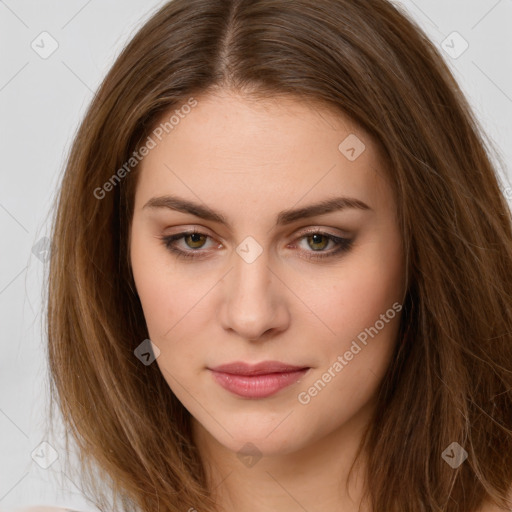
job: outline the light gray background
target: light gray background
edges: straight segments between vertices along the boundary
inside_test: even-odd
[[[66,1],[34,0],[0,0],[0,31],[2,64],[0,68],[0,218],[1,240],[0,289],[1,341],[0,372],[0,512],[32,504],[51,504],[95,512],[96,508],[86,502],[68,476],[58,480],[55,476],[62,472],[59,458],[47,469],[40,468],[31,455],[44,439],[42,433],[46,388],[46,362],[43,356],[44,337],[42,333],[44,253],[33,254],[32,249],[49,231],[48,214],[64,165],[64,160],[79,122],[97,87],[121,49],[140,26],[164,1],[122,0],[70,0]],[[405,0],[401,2],[442,50],[444,39],[458,52],[462,49],[461,41],[451,35],[455,30],[469,43],[468,49],[456,58],[442,51],[483,126],[495,144],[509,170],[503,173],[504,188],[509,186],[512,157],[512,84],[511,61],[512,37],[512,0]],[[32,43],[42,49],[50,49],[49,36],[39,36],[45,30],[58,42],[58,49],[45,60],[31,47]]]

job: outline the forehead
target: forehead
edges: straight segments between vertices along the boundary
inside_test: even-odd
[[[161,118],[160,127],[176,112],[172,128],[167,128],[140,164],[136,208],[152,196],[171,193],[212,203],[228,212],[230,206],[242,208],[251,204],[258,207],[257,212],[280,210],[284,204],[293,205],[300,201],[305,204],[325,199],[326,195],[341,194],[355,197],[376,207],[383,201],[389,203],[392,195],[384,179],[384,160],[378,144],[357,124],[348,117],[321,104],[302,101],[291,96],[259,101],[231,93],[195,97],[198,103],[192,108],[180,111],[180,105],[175,106]]]

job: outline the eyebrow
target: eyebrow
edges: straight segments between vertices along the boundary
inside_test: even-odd
[[[281,226],[287,225],[301,219],[308,218],[329,213],[336,211],[340,211],[349,209],[372,210],[367,204],[355,198],[347,197],[336,197],[331,199],[326,200],[297,209],[289,209],[281,211],[277,217],[276,225]],[[226,217],[205,205],[197,203],[174,196],[167,195],[150,198],[142,208],[166,208],[180,212],[192,214],[203,219],[223,224],[230,227],[230,224]]]

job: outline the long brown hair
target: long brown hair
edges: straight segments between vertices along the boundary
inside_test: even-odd
[[[130,271],[128,241],[138,166],[138,152],[163,116],[217,89],[228,88],[258,101],[289,94],[301,101],[314,101],[352,118],[368,131],[385,151],[406,253],[407,293],[396,352],[379,392],[378,407],[361,445],[368,455],[367,476],[371,509],[389,512],[476,512],[486,499],[504,500],[512,481],[512,216],[490,156],[492,148],[442,57],[420,28],[395,6],[385,0],[173,0],[153,15],[121,53],[92,101],[71,147],[55,213],[48,287],[48,353],[52,405],[58,405],[66,428],[66,448],[70,439],[78,443],[82,482],[101,510],[111,507],[100,484],[104,481],[125,510],[164,511],[217,510],[190,429],[190,415],[173,394],[156,364],[143,365],[133,352],[149,335]],[[469,455],[456,469],[443,460],[443,451],[456,441]]]

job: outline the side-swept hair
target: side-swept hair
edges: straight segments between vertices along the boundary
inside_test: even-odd
[[[133,352],[149,336],[130,270],[128,244],[138,166],[126,167],[164,114],[215,90],[230,89],[257,101],[288,95],[304,102],[315,101],[360,123],[382,148],[387,161],[388,177],[396,196],[398,217],[406,255],[407,294],[399,332],[406,342],[399,344],[379,391],[378,408],[360,447],[368,456],[366,496],[376,512],[476,512],[486,499],[503,504],[512,481],[512,217],[491,153],[493,149],[441,55],[419,27],[394,5],[385,0],[172,0],[155,13],[122,51],[96,94],[75,137],[64,174],[54,220],[48,288],[48,353],[52,405],[58,405],[66,428],[66,448],[70,438],[77,443],[82,470],[97,506],[105,511],[109,506],[99,484],[106,481],[125,510],[160,511],[217,510],[198,452],[191,438],[190,415],[172,392],[155,363],[145,367]],[[455,469],[444,461],[441,453],[454,441],[467,451],[468,459]]]

